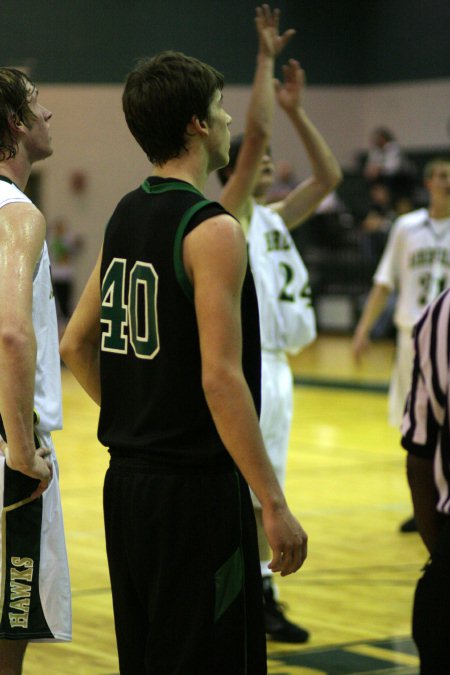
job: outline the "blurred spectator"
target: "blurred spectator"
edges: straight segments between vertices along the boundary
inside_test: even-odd
[[[385,249],[392,224],[397,218],[413,210],[414,206],[412,200],[408,197],[399,197],[393,204],[392,195],[387,185],[377,180],[370,187],[370,205],[367,213],[361,222],[361,252],[363,264],[371,278]],[[393,319],[397,294],[393,292],[387,302],[386,306],[372,328],[370,335],[371,339],[380,339],[395,336],[395,329]]]
[[[363,247],[363,253],[366,252],[366,259],[370,259],[373,263],[373,269],[377,265],[385,246],[390,228],[395,219],[413,210],[414,206],[411,198],[405,196],[399,197],[394,201],[389,187],[383,181],[376,181],[371,184],[369,191],[370,201],[368,210],[361,222],[361,228]],[[370,256],[368,253],[367,246],[370,250]]]
[[[64,218],[58,218],[51,226],[49,232],[49,241],[48,241],[52,273],[53,287],[57,303],[58,316],[65,324],[71,316],[72,308],[72,303],[73,287],[75,272],[73,263],[74,259],[82,247],[82,237],[78,234],[72,232],[67,222]]]
[[[369,192],[369,205],[368,210],[361,223],[362,231],[370,233],[382,231],[387,232],[395,216],[395,211],[393,205],[392,194],[389,188],[384,182],[377,180],[370,185]]]
[[[390,189],[384,182],[377,180],[370,185],[369,192],[369,204],[367,212],[360,222],[361,234],[362,251],[366,262],[373,271],[380,258],[385,246],[389,230],[392,223],[395,218],[395,213],[392,202],[392,195]]]
[[[380,127],[372,131],[371,145],[363,171],[364,176],[370,185],[375,182],[384,182],[391,192],[393,199],[405,196],[411,196],[414,186],[415,167],[402,150],[392,132],[386,128]]]
[[[377,180],[371,184],[369,189],[370,203],[367,213],[361,222],[360,233],[361,250],[362,262],[368,278],[372,277],[386,245],[391,226],[396,217],[395,211],[392,204],[392,195],[390,189],[384,182]],[[392,293],[386,306],[371,329],[370,339],[380,339],[390,337],[395,334],[393,319],[396,294]]]
[[[398,217],[407,213],[408,213],[416,208],[414,203],[411,197],[404,196],[397,199],[394,206],[395,213],[397,218]]]

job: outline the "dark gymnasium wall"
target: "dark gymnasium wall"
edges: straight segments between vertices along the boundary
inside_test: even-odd
[[[255,40],[252,24],[255,4],[252,0],[74,0],[0,0],[1,39],[0,44],[0,65],[27,65],[35,81],[50,83],[108,83],[121,82],[137,57],[166,49],[178,49],[211,63],[225,74],[228,83],[249,84],[253,72]],[[277,4],[283,12],[282,27],[295,26],[298,33],[284,56],[299,58],[307,71],[310,84],[351,85],[445,78],[450,77],[450,0],[281,0]]]

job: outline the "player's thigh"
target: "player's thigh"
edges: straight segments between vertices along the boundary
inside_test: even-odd
[[[261,429],[267,452],[281,484],[283,485],[286,465],[293,406],[293,393],[292,372],[284,354],[278,355],[263,352],[262,363],[262,402],[260,420]]]

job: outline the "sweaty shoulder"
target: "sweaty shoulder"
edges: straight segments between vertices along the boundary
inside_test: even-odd
[[[8,222],[24,226],[28,224],[40,225],[41,224],[45,225],[45,221],[44,217],[40,211],[30,200],[26,202],[12,202],[0,208],[0,219],[3,223]]]
[[[37,260],[41,252],[45,239],[46,225],[45,220],[41,212],[30,201],[11,203],[0,209],[0,242],[4,250],[5,254],[11,253],[11,259],[17,259],[17,255],[23,255],[33,263]]]

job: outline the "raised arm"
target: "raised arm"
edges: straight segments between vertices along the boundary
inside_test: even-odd
[[[241,315],[241,291],[246,265],[246,243],[239,224],[228,216],[220,216],[204,222],[185,238],[184,249],[185,267],[194,287],[195,307],[199,331],[202,366],[202,381],[206,399],[219,434],[225,446],[262,505],[265,530],[273,552],[272,569],[288,575],[300,567],[306,556],[306,535],[297,521],[290,512],[264,447],[254,403],[242,370]]]
[[[223,190],[220,201],[227,209],[237,217],[241,216],[246,203],[253,192],[261,159],[269,143],[271,135],[275,101],[274,94],[274,65],[275,59],[296,32],[292,28],[279,35],[279,29],[280,11],[275,9],[272,13],[268,4],[256,9],[255,25],[258,37],[258,47],[256,69],[246,119],[244,139],[234,171]]]
[[[8,446],[2,445],[2,449],[11,468],[41,481],[39,492],[43,492],[51,477],[51,468],[42,455],[49,454],[43,449],[37,453],[34,441],[33,417],[36,359],[37,346],[32,320],[33,276],[36,264],[40,256],[45,236],[45,221],[41,213],[31,204],[19,203],[5,206],[0,211],[0,390],[0,410],[7,437]]]
[[[102,252],[100,252],[98,259],[77,306],[70,320],[60,344],[60,350],[61,356],[78,381],[92,399],[99,405],[101,400],[99,363],[101,298],[100,293],[100,268],[102,256]]]
[[[338,163],[330,148],[323,137],[307,115],[303,106],[303,97],[305,82],[305,75],[298,61],[291,59],[287,65],[283,66],[283,83],[276,83],[276,94],[278,103],[290,120],[308,156],[313,174],[300,184],[282,201],[271,205],[271,208],[279,213],[289,229],[294,228],[307,218],[316,208],[323,198],[337,186],[342,178],[342,173]]]

